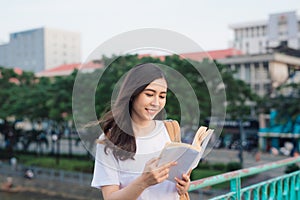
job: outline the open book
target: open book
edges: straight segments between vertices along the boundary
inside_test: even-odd
[[[172,161],[176,161],[177,165],[170,168],[168,180],[175,182],[175,177],[182,178],[182,173],[188,173],[190,170],[195,168],[198,164],[210,139],[214,130],[210,129],[207,130],[207,127],[201,126],[196,133],[192,144],[190,144],[175,142],[166,143],[166,144],[161,153],[160,153],[158,166],[165,164]]]

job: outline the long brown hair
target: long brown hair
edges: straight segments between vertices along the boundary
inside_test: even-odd
[[[100,125],[106,137],[101,143],[105,143],[105,152],[107,155],[107,149],[111,149],[115,158],[120,160],[133,159],[136,152],[136,143],[131,122],[131,115],[132,103],[135,97],[137,96],[153,81],[160,78],[164,78],[166,81],[166,78],[162,70],[156,65],[152,63],[146,63],[135,66],[131,69],[126,76],[121,86],[117,97],[115,102],[110,111],[105,114],[100,121]],[[162,111],[156,115],[154,119],[163,119],[163,111]]]

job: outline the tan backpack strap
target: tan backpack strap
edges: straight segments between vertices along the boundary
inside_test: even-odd
[[[164,123],[169,135],[172,142],[181,142],[181,135],[179,123],[175,120],[164,120]],[[180,200],[190,200],[188,192],[184,193],[186,194],[180,195]]]
[[[180,128],[179,123],[175,120],[164,120],[164,123],[170,137],[171,141],[176,142],[181,142]]]

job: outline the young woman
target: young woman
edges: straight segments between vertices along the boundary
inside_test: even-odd
[[[166,103],[167,87],[166,79],[162,71],[154,64],[149,63],[139,65],[131,69],[126,76],[122,84],[115,102],[110,111],[104,115],[100,122],[104,134],[100,136],[97,148],[93,180],[92,181],[92,187],[101,188],[103,196],[105,200],[123,200],[144,199],[151,200],[155,199],[172,200],[179,199],[181,195],[187,192],[190,182],[188,174],[183,174],[181,179],[177,179],[173,182],[165,179],[168,178],[169,169],[177,163],[175,162],[168,163],[162,166],[158,166],[158,158],[159,154],[166,142],[170,142],[170,138],[162,120],[163,118],[164,107]]]

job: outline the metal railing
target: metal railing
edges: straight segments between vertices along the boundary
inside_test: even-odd
[[[4,175],[11,176],[17,176],[21,177],[25,175],[26,168],[27,169],[29,169],[33,171],[35,177],[48,180],[53,180],[62,182],[66,182],[76,184],[89,186],[92,179],[92,174],[79,172],[73,172],[69,171],[46,168],[45,168],[33,166],[27,167],[29,166],[18,165],[18,170],[13,170],[10,165],[6,164],[2,164],[1,166],[0,164],[0,173]]]
[[[242,188],[241,183],[241,178],[246,177],[264,172],[272,169],[287,166],[296,163],[300,163],[300,157],[294,157],[266,164],[248,168],[235,171],[214,176],[194,181],[192,181],[190,186],[189,191],[194,191],[208,186],[212,186],[221,183],[225,182],[230,181],[230,192],[210,199],[217,200],[239,200],[260,199],[264,200],[269,199],[277,199],[275,200],[288,199],[293,200],[300,199],[300,170],[274,178],[270,179],[266,181],[255,184]]]
[[[266,164],[239,170],[193,181],[191,183],[189,191],[195,191],[210,186],[225,182],[230,182],[230,190],[228,193],[211,198],[214,200],[236,200],[263,199],[261,200],[270,199],[274,199],[278,200],[285,199],[296,200],[300,199],[300,170],[274,178],[242,188],[241,183],[243,177],[247,177],[254,175],[273,169],[287,166],[296,163],[300,163],[300,157],[294,157]],[[77,172],[70,172],[62,170],[49,169],[36,167],[30,167],[36,176],[48,180],[54,180],[83,185],[89,185],[92,178],[92,174],[89,174]],[[25,166],[18,166],[23,170],[12,170],[10,165],[2,163],[0,166],[0,174],[24,176],[24,172]]]

